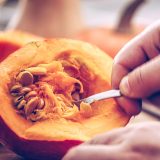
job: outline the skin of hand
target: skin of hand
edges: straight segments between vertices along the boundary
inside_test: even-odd
[[[158,131],[160,129],[160,125],[159,122],[152,122],[148,123],[141,123],[123,128],[116,129],[106,133],[97,136],[91,140],[70,150],[64,157],[63,160],[117,160],[159,160],[160,158],[160,142],[159,144],[160,135]]]
[[[141,111],[141,107],[142,99],[148,99],[156,105],[160,105],[160,21],[153,24],[146,29],[122,48],[115,58],[114,61],[112,73],[112,87],[120,90],[123,95],[121,98],[116,99],[120,106],[130,115],[136,115]]]

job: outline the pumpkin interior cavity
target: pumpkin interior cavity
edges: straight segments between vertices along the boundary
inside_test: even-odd
[[[92,74],[92,79],[86,79],[90,77],[90,73],[86,71],[88,71],[87,66],[79,64],[74,58],[65,58],[65,59],[61,57],[57,60],[53,61],[49,63],[41,64],[24,69],[15,75],[12,82],[10,89],[10,93],[12,96],[14,106],[18,112],[16,112],[20,114],[25,118],[34,122],[41,120],[52,119],[58,119],[63,118],[75,121],[79,121],[79,119],[86,117],[90,117],[92,114],[92,110],[90,105],[88,104],[81,103],[80,107],[75,105],[74,102],[89,95],[88,85],[87,83],[92,81],[94,78]]]

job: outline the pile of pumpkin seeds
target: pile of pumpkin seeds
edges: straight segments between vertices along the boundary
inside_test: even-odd
[[[42,115],[40,114],[42,110],[45,106],[45,102],[38,94],[34,89],[35,87],[34,82],[37,76],[42,76],[46,74],[47,72],[45,68],[41,67],[30,67],[25,70],[20,72],[16,78],[16,82],[10,89],[10,93],[13,97],[13,103],[16,109],[26,117],[32,121],[36,121],[42,118]]]
[[[46,115],[45,109],[47,108],[47,102],[45,98],[40,94],[40,89],[41,88],[37,87],[37,83],[42,77],[43,76],[47,76],[47,72],[52,72],[53,68],[54,68],[54,64],[50,63],[51,64],[42,64],[35,67],[26,68],[25,70],[20,71],[16,77],[15,78],[14,84],[10,87],[10,93],[13,98],[13,104],[18,112],[18,113],[22,114],[25,118],[30,120],[34,122],[39,120],[41,119],[45,119]],[[81,87],[79,83],[75,83],[75,87],[72,93],[71,94],[73,100],[76,101],[80,99],[81,97]]]

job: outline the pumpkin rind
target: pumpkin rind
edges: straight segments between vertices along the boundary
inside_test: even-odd
[[[39,37],[25,32],[19,31],[3,31],[5,32],[0,32],[0,61],[4,60],[8,55],[20,48],[25,44],[29,42],[37,40],[41,40],[42,38]]]

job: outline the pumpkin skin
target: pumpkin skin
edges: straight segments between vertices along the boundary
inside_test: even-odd
[[[25,44],[29,42],[37,40],[41,40],[42,38],[39,37],[25,32],[19,31],[7,31],[3,32],[0,32],[0,61],[4,60],[8,55],[20,48]]]
[[[131,33],[130,32],[128,33],[117,32],[113,29],[115,28],[102,28],[99,27],[95,28],[89,28],[82,31],[76,36],[76,39],[82,40],[88,42],[97,46],[112,57],[113,58],[114,58],[120,49],[130,40],[135,36],[140,33],[143,29],[145,27],[136,27],[135,31]]]
[[[11,81],[13,75],[17,71],[22,70],[27,67],[33,66],[42,63],[48,63],[54,60],[59,60],[60,57],[66,59],[69,57],[77,59],[81,65],[82,69],[81,75],[87,79],[87,83],[84,88],[85,96],[88,96],[98,92],[104,91],[110,89],[110,83],[112,63],[112,59],[107,55],[96,47],[84,42],[64,39],[57,39],[53,40],[46,40],[42,42],[32,42],[9,56],[0,65],[0,77],[1,81],[0,88],[0,99],[1,103],[0,110],[0,138],[11,150],[24,157],[32,159],[61,159],[67,151],[70,148],[81,143],[86,140],[88,140],[97,134],[110,130],[117,127],[125,126],[131,118],[123,112],[113,99],[105,100],[93,103],[92,108],[94,112],[93,116],[87,118],[83,118],[76,122],[62,118],[62,119],[53,121],[49,120],[38,122],[31,122],[16,113],[11,101],[11,97],[8,92],[8,85]],[[88,71],[92,73],[90,77]]]

